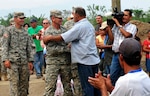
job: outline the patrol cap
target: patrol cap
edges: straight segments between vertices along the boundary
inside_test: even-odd
[[[105,23],[104,21],[99,29],[103,29],[102,30],[106,28],[108,25],[107,26],[107,21],[105,21]]]
[[[38,21],[34,18],[32,18],[31,20],[30,18],[30,23],[36,22]]]
[[[14,25],[15,21],[14,23],[14,18],[11,18],[9,21],[11,25]]]
[[[25,17],[23,12],[14,12],[14,17],[25,18],[27,17]]]
[[[51,10],[50,13],[51,16],[56,16],[54,17],[62,18],[63,16],[62,17],[62,12],[58,10]]]
[[[139,58],[140,60],[141,56],[140,58],[141,49],[141,45],[136,39],[132,38],[128,38],[124,39],[120,45],[119,49],[119,53],[123,55],[124,57],[129,58],[134,58],[138,59]]]

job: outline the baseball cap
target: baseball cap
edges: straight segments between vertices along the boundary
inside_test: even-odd
[[[105,23],[104,21],[99,29],[103,29],[102,30],[106,28],[108,25],[107,26],[107,21],[105,21]]]
[[[36,22],[38,21],[34,18],[32,18],[31,20],[30,18],[30,23]]]
[[[50,13],[51,16],[56,16],[54,17],[62,18],[63,16],[62,17],[62,12],[58,10],[51,10]]]
[[[27,17],[25,17],[23,12],[14,12],[14,17],[25,18]]]
[[[123,55],[123,57],[130,58],[134,58],[138,59],[139,58],[140,60],[141,56],[140,58],[141,48],[141,44],[138,42],[140,41],[138,41],[133,38],[128,38],[124,39],[120,45],[119,49],[119,53]]]

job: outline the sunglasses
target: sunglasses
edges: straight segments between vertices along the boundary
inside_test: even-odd
[[[56,17],[54,18],[63,19],[60,17]]]
[[[24,17],[22,18],[18,18],[21,19],[26,19]]]
[[[42,23],[45,24],[50,24],[48,23]]]

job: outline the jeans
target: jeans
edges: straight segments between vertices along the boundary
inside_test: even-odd
[[[34,57],[34,67],[36,72],[36,76],[41,76],[42,74],[42,67],[44,62],[44,58],[43,51],[39,51],[38,53],[37,51]]]
[[[150,72],[150,59],[146,58],[146,71],[149,72]]]
[[[91,77],[95,77],[95,73],[98,73],[98,64],[96,65],[85,65],[77,63],[78,67],[78,71],[81,84],[83,93],[83,96],[101,96],[100,93],[100,91],[92,86],[88,81],[88,77],[91,76]]]
[[[121,67],[119,60],[119,52],[118,54],[114,54],[112,60],[110,68],[110,75],[111,81],[113,85],[114,87],[116,82],[120,76],[124,75],[123,69]]]

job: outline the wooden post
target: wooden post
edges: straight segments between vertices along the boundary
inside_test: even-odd
[[[122,11],[121,10],[121,7],[120,0],[112,0],[112,10],[113,12],[113,8],[117,8],[118,12]]]

